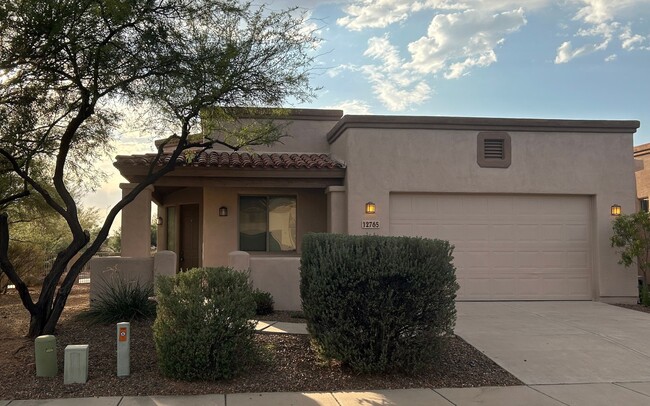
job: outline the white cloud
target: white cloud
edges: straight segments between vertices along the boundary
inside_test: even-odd
[[[468,10],[460,13],[440,14],[435,16],[428,29],[427,35],[407,45],[413,59],[407,66],[419,72],[434,74],[444,69],[446,78],[457,78],[467,73],[469,68],[476,66],[488,66],[497,60],[495,49],[498,45],[502,44],[507,34],[517,31],[526,24],[526,20],[523,8],[495,14],[477,10]]]
[[[558,64],[566,63],[577,57],[587,55],[594,52],[598,50],[604,49],[603,46],[606,47],[606,43],[596,44],[588,44],[574,49],[570,41],[566,41],[558,47],[556,56],[555,63]]]
[[[338,109],[343,110],[345,114],[367,115],[372,114],[369,104],[362,100],[353,99],[349,100],[345,100],[333,105],[323,107],[329,109]]]
[[[618,39],[622,49],[630,51],[635,49],[650,50],[650,47],[643,45],[647,42],[648,37],[632,32],[631,24],[623,25],[620,19],[630,19],[634,17],[639,8],[644,5],[650,5],[650,0],[574,0],[574,4],[577,4],[579,8],[572,19],[585,25],[576,32],[575,37],[580,37],[587,42],[573,50],[569,42],[564,42],[557,50],[555,63],[565,63],[577,57],[586,55],[597,51],[606,50],[613,40]]]
[[[404,61],[400,56],[397,48],[389,42],[389,37],[386,35],[382,37],[373,37],[368,42],[368,47],[364,55],[381,62],[380,64],[362,66],[361,70],[367,77],[371,83],[375,94],[380,101],[391,111],[398,111],[403,110],[414,104],[420,104],[429,98],[431,89],[420,74],[407,67]]]
[[[619,38],[621,41],[621,47],[626,50],[634,50],[639,49],[646,50],[650,50],[650,46],[646,45],[650,36],[644,36],[637,34],[632,33],[631,27],[628,25],[622,29]]]
[[[394,23],[407,19],[417,3],[409,0],[380,0],[376,1],[370,0],[365,0],[361,1],[357,1],[345,7],[344,10],[347,15],[337,20],[338,24],[354,31],[358,31],[367,28],[382,28]]]
[[[607,62],[612,62],[616,60],[617,59],[617,55],[615,54],[611,54],[613,55],[610,55],[604,59],[606,63]]]
[[[638,32],[649,29],[647,25],[633,26],[634,22],[642,21],[644,15],[650,16],[650,0],[402,0],[351,0],[342,8],[346,15],[337,20],[337,24],[351,31],[386,28],[397,23],[402,28],[413,21],[420,21],[430,13],[431,19],[426,32],[419,33],[420,38],[398,47],[390,43],[388,34],[376,34],[369,42],[364,55],[372,60],[372,64],[358,67],[367,77],[380,101],[390,109],[395,111],[426,100],[432,91],[427,82],[432,76],[439,75],[447,79],[461,78],[475,69],[489,66],[497,62],[500,46],[512,35],[527,26],[527,16],[542,10],[569,15],[570,21],[560,21],[556,27],[564,40],[557,42],[555,64],[562,64],[592,53],[608,51],[612,46],[619,46],[623,51],[650,50],[650,32]],[[612,62],[617,56],[609,51],[602,58]],[[339,74],[338,68],[331,75]],[[417,20],[413,16],[419,12]],[[409,28],[410,33],[417,32]]]

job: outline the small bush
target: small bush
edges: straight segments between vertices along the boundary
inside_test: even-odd
[[[229,268],[196,268],[172,277],[158,277],[156,284],[158,305],[157,316],[153,327],[155,344],[160,368],[165,376],[186,380],[230,378],[240,373],[247,365],[255,353],[253,342],[255,324],[250,321],[255,315],[255,303],[247,275]]]
[[[89,309],[81,314],[81,318],[97,324],[106,324],[144,319],[150,319],[156,316],[156,304],[148,299],[153,295],[153,287],[150,285],[141,285],[137,282],[131,282],[125,281],[121,278],[116,278],[108,282],[104,281],[105,285],[103,292],[98,295],[97,299],[92,302]]]
[[[268,292],[262,291],[256,288],[253,292],[254,298],[256,305],[256,315],[267,315],[273,313],[274,309],[274,301],[272,295]]]
[[[455,298],[458,287],[451,255],[453,247],[446,241],[402,237],[350,236],[327,234],[308,234],[303,239],[301,265],[301,297],[308,328],[318,348],[325,357],[339,360],[357,372],[382,372],[392,370],[413,371],[429,365],[440,353],[447,336],[452,334],[455,321]]]

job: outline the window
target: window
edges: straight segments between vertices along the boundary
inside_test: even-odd
[[[477,162],[480,167],[496,168],[508,168],[511,163],[511,140],[509,134],[505,132],[494,132],[479,132],[477,140],[477,153],[478,151]]]
[[[640,211],[647,212],[649,212],[650,211],[650,207],[649,200],[648,198],[641,198],[643,199],[639,199],[640,207]]]
[[[239,202],[239,218],[240,250],[245,251],[284,252],[296,250],[296,198],[283,196],[241,196]]]

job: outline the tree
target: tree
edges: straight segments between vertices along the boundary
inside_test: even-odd
[[[648,271],[650,271],[650,213],[644,211],[640,211],[632,214],[623,214],[616,218],[613,223],[613,235],[610,240],[612,246],[620,249],[618,252],[621,257],[619,263],[627,267],[635,264],[642,273],[644,282],[641,288],[641,302],[646,306],[650,306],[650,293],[648,289]]]
[[[10,180],[12,187],[0,192],[0,205],[13,204],[31,194],[39,195],[66,223],[72,236],[71,242],[59,251],[51,268],[43,280],[39,297],[34,301],[19,275],[8,251],[10,230],[7,212],[0,214],[0,266],[15,286],[30,317],[29,337],[53,333],[71,289],[84,265],[99,249],[119,211],[149,185],[173,170],[182,153],[187,159],[217,143],[236,150],[249,145],[269,145],[283,136],[281,129],[267,124],[238,131],[210,132],[215,127],[232,129],[238,127],[224,122],[235,120],[241,107],[279,107],[288,100],[307,101],[313,96],[309,75],[317,38],[307,30],[296,10],[270,11],[265,8],[227,0],[8,0],[0,4],[0,169]],[[114,138],[121,115],[120,105],[131,109],[147,107],[158,116],[154,123],[166,123],[169,136],[150,163],[148,175],[110,210],[94,239],[80,222],[78,206],[69,185],[87,180],[96,155]],[[172,153],[163,153],[163,149],[172,139],[175,146]],[[78,253],[78,258],[64,277],[67,265]],[[189,137],[196,131],[202,131],[202,137]],[[37,162],[45,163],[40,171]],[[201,121],[202,114],[210,119]]]

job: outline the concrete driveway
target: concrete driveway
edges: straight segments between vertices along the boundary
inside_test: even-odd
[[[531,385],[586,383],[618,383],[650,381],[650,314],[625,309],[597,302],[458,302],[456,333],[525,383]]]

